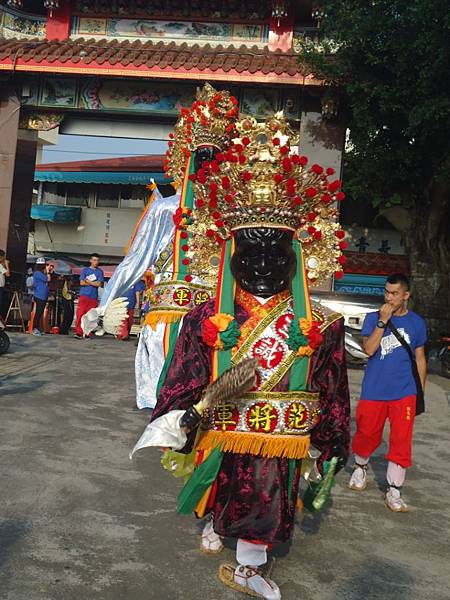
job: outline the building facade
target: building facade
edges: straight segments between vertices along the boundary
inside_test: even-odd
[[[94,252],[101,254],[103,262],[116,263],[120,262],[135,225],[150,196],[148,185],[152,180],[161,185],[165,182],[163,172],[163,156],[143,156],[57,163],[37,165],[35,173],[35,192],[31,209],[32,227],[30,234],[28,252],[33,255],[40,254],[57,257],[62,254],[78,261],[84,261]]]
[[[300,151],[312,160],[341,170],[344,130],[334,92],[315,79],[301,63],[301,51],[305,43],[320,43],[320,14],[310,0],[219,0],[214,4],[201,0],[186,3],[181,0],[0,0],[0,118],[5,123],[0,141],[0,157],[5,175],[0,184],[0,247],[6,247],[16,269],[24,270],[38,138],[39,133],[53,131],[65,133],[166,140],[180,108],[193,100],[197,88],[208,81],[218,89],[228,88],[238,98],[240,111],[261,119],[273,111],[283,110],[299,133]],[[68,198],[59,196],[57,188],[52,189],[64,206]],[[105,240],[104,230],[93,246]],[[21,234],[16,234],[20,222]]]

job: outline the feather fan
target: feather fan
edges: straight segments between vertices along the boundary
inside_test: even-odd
[[[200,415],[208,408],[216,404],[225,402],[236,398],[253,388],[256,384],[256,368],[259,362],[253,358],[246,358],[229,369],[207,387],[200,402],[195,407],[197,411]]]
[[[128,317],[127,312],[128,300],[125,298],[116,298],[104,307],[100,307],[91,309],[81,318],[81,325],[84,335],[88,335],[95,331],[100,329],[99,334],[102,335],[106,332],[115,335],[119,332],[122,322]]]
[[[107,333],[117,334],[123,322],[127,317],[128,300],[125,298],[116,298],[109,303],[106,307],[103,315],[101,315],[103,328]]]

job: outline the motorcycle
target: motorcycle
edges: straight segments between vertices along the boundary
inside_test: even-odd
[[[450,378],[450,336],[441,336],[440,342],[444,345],[442,347],[438,353],[438,358],[440,362],[441,371],[441,375],[447,378]]]
[[[6,325],[2,317],[0,315],[0,354],[5,354],[8,350],[10,345],[10,341],[9,337],[6,332]]]

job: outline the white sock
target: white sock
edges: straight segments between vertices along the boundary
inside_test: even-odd
[[[360,456],[360,455],[355,454],[354,457],[355,463],[356,463],[360,465],[366,465],[369,463],[370,457],[365,458]]]
[[[267,561],[267,545],[261,544],[256,544],[240,539],[238,539],[236,550],[236,557],[238,564],[246,566],[259,566],[265,564]]]
[[[392,485],[397,487],[401,487],[405,481],[406,469],[395,463],[389,461],[387,471],[387,481],[389,485]]]

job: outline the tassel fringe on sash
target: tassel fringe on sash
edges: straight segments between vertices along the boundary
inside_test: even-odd
[[[238,454],[249,454],[271,458],[278,458],[301,459],[307,456],[310,444],[310,436],[282,435],[278,435],[259,433],[226,431],[228,432],[212,431],[206,432],[200,439],[197,446],[197,450],[209,451],[214,448],[220,448],[221,451]]]
[[[145,324],[149,325],[154,331],[158,323],[163,323],[168,324],[177,322],[184,316],[185,312],[163,311],[150,311],[145,318]]]

